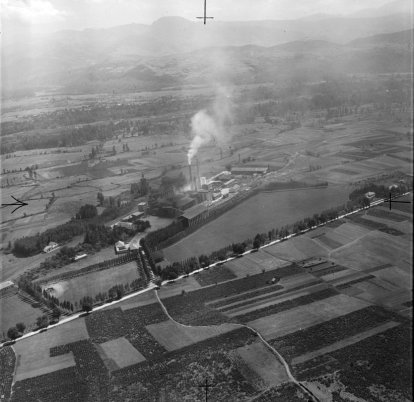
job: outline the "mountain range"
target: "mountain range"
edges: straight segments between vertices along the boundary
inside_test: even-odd
[[[216,79],[230,79],[234,82],[263,82],[287,75],[293,77],[303,74],[310,77],[328,73],[360,73],[405,72],[410,71],[411,65],[413,26],[411,14],[401,7],[402,2],[398,1],[375,9],[367,10],[348,16],[316,15],[303,19],[280,21],[212,22],[206,25],[179,17],[164,17],[150,25],[132,24],[105,29],[87,29],[82,31],[66,30],[45,37],[3,41],[2,52],[2,80],[3,94],[21,88],[41,89],[47,87],[59,87],[70,92],[86,92],[91,91],[155,89],[172,86],[210,82]]]

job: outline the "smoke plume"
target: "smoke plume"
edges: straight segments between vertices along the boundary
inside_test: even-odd
[[[209,110],[203,109],[196,113],[191,120],[191,127],[193,138],[188,151],[188,164],[191,164],[192,159],[197,153],[200,147],[214,140],[219,146],[228,141],[230,137],[230,133],[228,127],[231,123],[231,107],[230,96],[224,88],[221,87],[216,89],[216,94],[215,99]]]

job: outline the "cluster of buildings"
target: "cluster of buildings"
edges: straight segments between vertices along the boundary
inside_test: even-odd
[[[223,171],[208,179],[205,177],[199,177],[193,178],[192,175],[191,165],[189,165],[189,169],[190,189],[187,193],[186,197],[194,199],[194,203],[187,208],[183,208],[178,218],[184,222],[185,226],[190,227],[198,224],[208,217],[210,208],[214,208],[215,203],[230,197],[239,191],[241,186],[241,180],[243,176],[263,175],[268,172],[268,167],[234,167],[229,171]]]

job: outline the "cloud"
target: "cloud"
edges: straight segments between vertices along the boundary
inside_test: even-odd
[[[58,20],[62,20],[68,13],[57,9],[50,1],[44,0],[1,0],[2,16],[10,20],[15,20],[27,23],[45,23]]]

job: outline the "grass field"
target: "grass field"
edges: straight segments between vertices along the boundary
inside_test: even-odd
[[[106,342],[99,345],[102,349],[106,358],[107,359],[115,364],[116,368],[118,369],[122,368],[145,361],[145,357],[134,348],[129,342],[126,338],[122,337],[117,339]]]
[[[15,324],[21,322],[25,324],[28,329],[31,326],[35,323],[37,317],[43,315],[43,311],[38,308],[34,308],[29,304],[23,301],[16,294],[14,295],[0,298],[0,331],[2,334],[7,332],[8,329],[15,326]]]
[[[115,267],[103,270],[59,282],[42,284],[42,289],[53,288],[51,292],[54,296],[61,300],[67,300],[73,303],[77,302],[86,295],[93,297],[99,293],[104,293],[117,284],[123,284],[130,283],[139,277],[136,261]]]
[[[258,233],[262,233],[275,228],[279,228],[288,224],[292,224],[298,220],[312,215],[328,208],[344,204],[348,196],[348,189],[344,187],[333,187],[328,188],[268,193],[262,193],[250,198],[189,236],[164,250],[165,257],[170,261],[178,261],[193,256],[209,253],[230,244],[254,237]]]
[[[256,342],[249,345],[236,349],[236,353],[240,356],[251,369],[262,378],[267,387],[272,386],[276,386],[288,381],[288,378],[284,367],[276,357],[266,348],[262,342]]]
[[[199,272],[195,277],[198,283],[202,286],[208,286],[217,283],[236,278],[236,275],[229,269],[225,266],[221,266],[217,267],[214,267],[206,271]]]
[[[69,323],[57,327],[51,330],[32,337],[21,340],[14,347],[17,358],[17,364],[16,375],[18,380],[22,380],[26,378],[34,377],[56,371],[62,369],[74,366],[73,355],[64,355],[51,357],[49,352],[50,348],[89,338],[84,319],[78,319]]]

